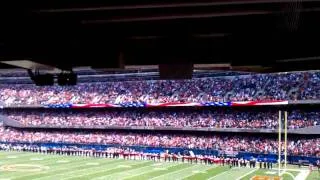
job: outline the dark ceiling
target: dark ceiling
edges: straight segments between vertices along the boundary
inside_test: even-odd
[[[66,69],[73,66],[88,65],[106,67],[118,67],[120,55],[125,64],[156,64],[172,62],[215,63],[227,62],[237,65],[253,65],[274,66],[282,68],[319,68],[318,64],[320,32],[320,2],[309,0],[221,0],[180,2],[175,0],[169,2],[152,0],[108,1],[89,0],[85,1],[59,1],[47,0],[41,3],[23,2],[1,5],[0,52],[0,58],[5,60],[28,59],[53,65]],[[293,60],[294,63],[280,63],[276,60]]]

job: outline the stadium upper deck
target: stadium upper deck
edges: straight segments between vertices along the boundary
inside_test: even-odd
[[[29,105],[52,104],[64,103],[79,104],[100,104],[111,103],[115,104],[132,102],[151,103],[186,102],[216,102],[239,101],[262,100],[316,100],[320,99],[320,88],[319,84],[320,78],[320,72],[298,72],[294,73],[272,74],[245,75],[243,76],[196,78],[189,80],[160,80],[138,81],[122,81],[108,82],[82,83],[72,87],[52,86],[38,87],[32,84],[4,84],[0,85],[0,100],[3,105]]]

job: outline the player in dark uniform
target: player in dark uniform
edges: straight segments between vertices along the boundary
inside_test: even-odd
[[[259,166],[261,170],[262,168],[262,164],[263,164],[261,160],[259,160]]]
[[[230,158],[229,161],[229,165],[230,169],[233,167],[234,163],[234,159],[232,158]]]

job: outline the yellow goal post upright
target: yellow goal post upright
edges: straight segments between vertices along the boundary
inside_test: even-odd
[[[282,130],[281,123],[282,125],[281,120],[281,112],[282,114],[281,110],[279,110],[278,121],[278,176],[280,176],[281,166],[281,136]]]
[[[284,111],[284,127],[282,128],[282,121],[281,114],[282,116],[282,112],[280,109],[278,117],[278,175],[281,176],[281,160],[282,144],[281,139],[282,141],[282,129],[285,129],[284,130],[284,140],[283,144],[284,156],[284,165],[283,170],[286,171],[287,167],[287,130],[288,126],[287,128],[288,119],[287,121],[288,116],[288,112],[286,111]]]
[[[285,111],[284,118],[284,169],[286,172],[287,168],[287,128],[288,130],[287,126],[288,120],[287,121],[288,115],[287,111]]]

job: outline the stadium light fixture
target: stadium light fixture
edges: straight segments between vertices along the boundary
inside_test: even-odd
[[[55,67],[43,64],[29,60],[11,60],[13,61],[9,60],[11,61],[0,61],[1,63],[13,66],[20,68],[28,69],[33,70],[54,70],[58,68],[55,68]]]

